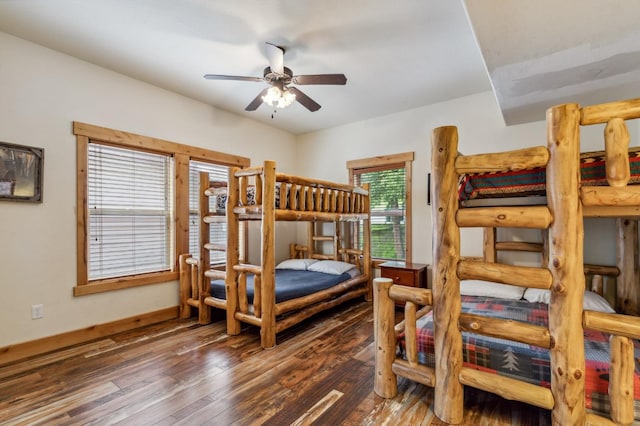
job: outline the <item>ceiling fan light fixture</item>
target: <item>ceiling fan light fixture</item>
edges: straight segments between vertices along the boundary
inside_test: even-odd
[[[268,90],[265,96],[262,97],[262,101],[267,104],[275,108],[284,108],[290,105],[294,102],[296,98],[295,94],[285,88],[286,89],[282,90],[276,86],[271,86]]]
[[[264,82],[268,83],[271,87],[265,88],[245,107],[245,111],[254,111],[263,103],[272,107],[275,114],[277,108],[282,109],[296,101],[308,110],[312,112],[318,111],[322,106],[296,87],[298,85],[345,85],[347,80],[345,74],[322,74],[294,75],[291,69],[283,66],[283,57],[285,49],[272,43],[267,42],[267,47],[269,59],[269,66],[264,69],[262,78],[215,74],[205,74],[204,78],[210,80],[230,80]]]

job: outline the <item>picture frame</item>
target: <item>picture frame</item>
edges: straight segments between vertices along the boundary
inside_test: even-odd
[[[4,142],[0,142],[0,201],[18,201],[40,203],[42,202],[42,193],[44,149]]]

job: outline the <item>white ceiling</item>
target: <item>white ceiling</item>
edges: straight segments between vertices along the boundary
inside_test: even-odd
[[[555,104],[574,102],[584,105],[640,97],[640,0],[465,0],[466,8],[484,58],[503,117],[508,125],[545,119],[545,109]]]
[[[586,91],[595,92],[604,100],[628,97],[632,85],[640,79],[638,41],[640,2],[628,0],[465,0],[472,26],[461,0],[159,0],[1,0],[0,5],[0,30],[120,73],[297,134],[354,122],[493,89],[508,124],[543,119],[545,107],[564,101],[591,102],[577,96]],[[266,41],[285,47],[284,63],[296,74],[344,73],[348,80],[346,86],[298,86],[323,107],[312,113],[297,103],[273,115],[265,104],[252,113],[243,110],[267,84],[258,82],[204,80],[204,73],[260,77],[268,64],[265,46]],[[622,84],[625,95],[613,94],[613,86]]]

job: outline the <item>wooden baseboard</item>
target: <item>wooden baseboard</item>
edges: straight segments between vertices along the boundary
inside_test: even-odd
[[[0,348],[0,365],[9,363],[36,355],[101,338],[121,332],[130,330],[147,325],[178,318],[180,308],[176,306],[107,323],[100,324],[77,330],[22,343],[15,344]]]

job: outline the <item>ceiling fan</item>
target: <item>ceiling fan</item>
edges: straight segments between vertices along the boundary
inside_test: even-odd
[[[209,74],[204,75],[204,79],[215,80],[232,80],[266,82],[271,86],[261,91],[258,95],[244,110],[249,111],[254,111],[264,102],[274,107],[284,108],[295,100],[312,112],[316,111],[322,107],[316,102],[297,88],[290,85],[345,85],[347,80],[344,74],[293,75],[291,70],[283,65],[285,49],[272,43],[266,42],[269,66],[264,69],[263,77],[250,77]]]

